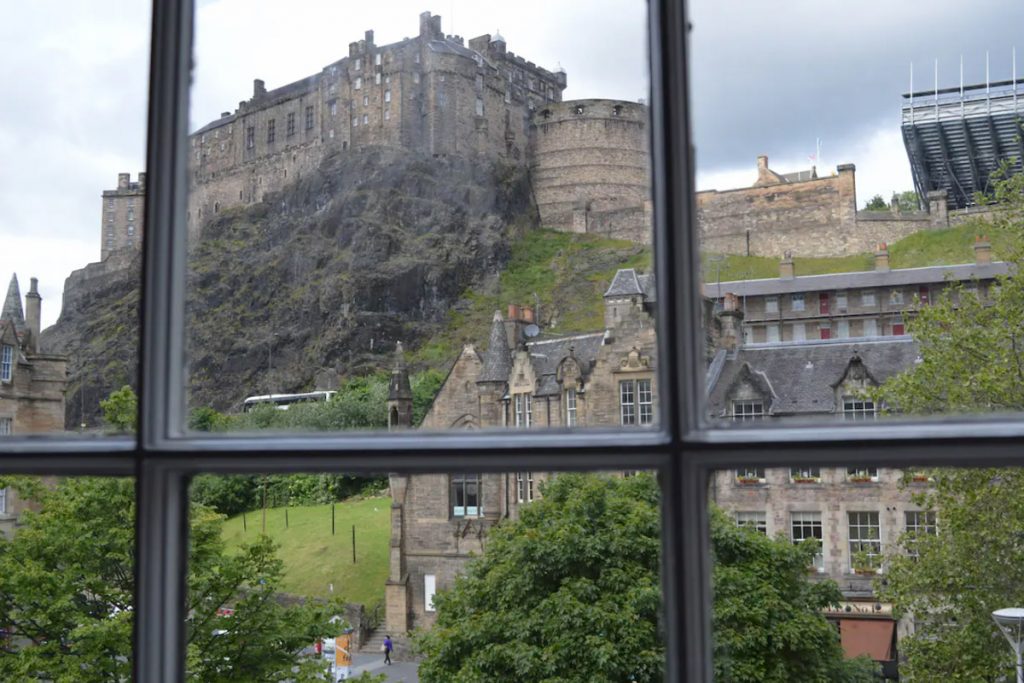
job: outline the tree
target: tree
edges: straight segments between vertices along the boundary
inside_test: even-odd
[[[876,194],[869,200],[865,206],[865,210],[870,211],[886,211],[890,208],[884,198],[880,195]]]
[[[104,421],[117,432],[134,433],[136,429],[138,411],[137,398],[133,389],[128,385],[124,385],[118,390],[112,392],[108,398],[99,402],[103,415]]]
[[[17,477],[1,483],[16,486],[29,485],[41,511],[24,513],[24,524],[12,540],[0,540],[0,620],[11,637],[0,646],[0,680],[107,681],[128,680],[131,672],[132,603],[134,590],[134,483],[129,479],[65,478],[49,489],[32,481]],[[198,505],[191,509],[187,605],[187,665],[189,681],[314,681],[324,672],[321,663],[301,658],[299,652],[319,638],[336,635],[340,627],[329,620],[340,612],[341,604],[309,601],[293,607],[283,607],[275,597],[283,569],[272,542],[265,537],[229,556],[221,539],[221,517]],[[235,610],[232,616],[218,616],[218,609],[229,605]]]
[[[627,478],[563,473],[543,485],[543,498],[521,509],[521,519],[494,527],[485,554],[475,560],[451,590],[436,593],[437,621],[430,631],[419,635],[416,642],[426,657],[418,672],[425,683],[448,681],[662,681],[665,651],[661,629],[659,490],[649,473]],[[811,584],[805,574],[814,549],[760,536],[736,526],[716,512],[712,525],[712,545],[718,565],[715,571],[715,666],[723,681],[862,681],[863,663],[844,664],[836,631],[827,622],[820,609],[840,598],[834,583]]]
[[[897,614],[914,614],[915,634],[900,641],[908,680],[1005,680],[1013,657],[989,615],[994,610],[1024,603],[1024,475],[1017,469],[938,469],[929,471],[933,481],[927,492],[914,496],[915,502],[936,515],[940,534],[905,537],[896,551],[886,558],[887,578],[877,587],[882,598],[893,601]],[[1024,278],[1003,276],[982,298],[963,287],[950,288],[930,306],[921,305],[907,327],[920,346],[920,362],[878,387],[874,399],[893,411],[917,415],[1003,412],[1024,410]],[[1007,259],[1018,272],[1024,261],[1024,174],[996,181],[993,201],[1000,205],[991,219],[974,224],[979,233],[1001,233],[1008,245]]]

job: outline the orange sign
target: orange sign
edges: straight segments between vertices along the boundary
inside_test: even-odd
[[[351,666],[352,660],[349,647],[350,645],[351,634],[345,634],[335,638],[335,655],[336,665],[341,666]]]

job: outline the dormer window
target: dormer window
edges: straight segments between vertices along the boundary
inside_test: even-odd
[[[567,389],[565,392],[565,406],[566,426],[572,427],[577,425],[577,398],[575,389]]]
[[[732,403],[732,419],[735,421],[754,421],[763,419],[765,415],[763,400],[734,400]]]
[[[0,380],[7,382],[11,381],[12,377],[13,363],[13,355],[14,349],[12,345],[4,344],[0,353]]]
[[[872,400],[847,396],[843,398],[843,418],[846,420],[872,420],[877,418],[877,410],[875,404]]]
[[[514,416],[514,426],[518,428],[529,428],[532,423],[532,398],[530,394],[515,394],[513,398]]]

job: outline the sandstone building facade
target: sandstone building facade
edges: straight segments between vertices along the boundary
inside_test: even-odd
[[[64,392],[67,380],[66,357],[46,353],[40,349],[41,298],[36,278],[32,278],[29,292],[25,296],[24,309],[17,276],[13,275],[10,282],[0,317],[0,438],[14,434],[42,434],[64,431]],[[26,506],[13,489],[0,489],[0,534],[8,536],[13,533],[19,514]]]
[[[653,304],[655,300],[654,278],[628,270],[619,271],[605,295],[606,330],[586,334],[548,337],[538,334],[530,307],[509,306],[507,318],[494,315],[487,348],[482,352],[468,344],[456,359],[423,422],[423,429],[552,428],[568,429],[599,426],[642,428],[653,425],[657,414],[657,352]],[[485,552],[490,528],[503,519],[516,519],[520,508],[539,495],[538,485],[549,475],[539,472],[492,474],[464,472],[391,476],[392,516],[390,571],[386,589],[387,627],[398,634],[417,627],[430,627],[435,617],[431,601],[435,590],[451,587],[472,553]],[[400,408],[411,394],[402,390],[404,367],[397,361],[388,405],[395,417],[410,413]]]

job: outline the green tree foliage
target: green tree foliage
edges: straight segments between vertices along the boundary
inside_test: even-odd
[[[934,482],[928,492],[915,495],[915,502],[937,514],[939,535],[903,539],[899,550],[886,559],[887,577],[878,587],[883,598],[892,601],[898,613],[915,615],[916,633],[900,642],[907,661],[901,671],[912,681],[952,680],[967,681],[1007,680],[1012,674],[1012,655],[991,619],[991,611],[1024,603],[1024,474],[1020,469],[941,469],[930,472]],[[981,298],[961,287],[954,287],[929,306],[921,306],[908,327],[920,345],[920,362],[886,382],[874,395],[891,410],[909,414],[980,413],[1024,410],[1024,278],[1003,277]],[[1019,272],[1024,259],[1024,174],[995,182],[995,200],[1000,206],[991,219],[976,224],[978,234],[1001,233],[1009,239],[1009,260]],[[907,556],[910,546],[919,557]]]
[[[118,432],[129,433],[134,433],[136,429],[138,410],[137,398],[133,389],[128,385],[124,385],[118,390],[112,392],[108,398],[100,402],[104,420],[111,428]]]
[[[662,681],[665,654],[660,626],[661,600],[659,578],[660,527],[658,486],[648,473],[628,478],[563,473],[544,485],[543,498],[522,509],[520,520],[497,526],[489,537],[486,554],[474,561],[452,589],[435,595],[438,618],[431,631],[418,635],[417,643],[426,656],[419,672],[424,683],[470,681]],[[833,582],[809,582],[806,572],[814,549],[740,529],[717,511],[712,515],[712,543],[715,560],[715,667],[718,681],[871,682],[872,662],[843,662],[838,635],[820,611],[841,598]]]
[[[838,634],[821,611],[843,599],[834,581],[812,581],[807,578],[817,548],[810,543],[795,545],[783,537],[773,539],[746,527],[741,527],[719,510],[713,509],[711,515],[714,599],[713,623],[715,680],[739,683],[772,682],[868,683],[875,680],[876,665],[868,659],[844,660]]]
[[[901,640],[901,654],[907,657],[900,674],[907,681],[1000,681],[1013,679],[1014,655],[990,616],[995,609],[1024,605],[1024,471],[1017,469],[990,469],[932,470],[933,483],[928,492],[915,495],[915,502],[924,509],[936,511],[940,534],[903,535],[898,551],[886,558],[886,580],[878,584],[879,598],[893,602],[900,614],[915,614],[915,634]]]
[[[131,669],[132,600],[134,588],[134,485],[130,479],[65,478],[51,488],[35,486],[31,492],[41,510],[24,514],[24,523],[12,540],[0,540],[0,615],[11,637],[0,646],[0,681],[43,680],[87,682],[129,680]],[[294,607],[284,607],[274,597],[283,570],[270,540],[264,537],[228,556],[221,540],[221,517],[207,508],[193,506],[190,517],[190,546],[187,605],[187,660],[189,680],[208,682],[235,681],[314,681],[324,672],[321,663],[303,659],[299,653],[318,638],[336,635],[340,627],[329,619],[342,610],[339,603],[326,604],[309,601]],[[232,617],[217,616],[217,609],[230,604],[236,611]]]
[[[865,210],[870,211],[885,211],[889,210],[888,204],[882,196],[878,194],[876,194],[869,200],[865,206]]]
[[[911,190],[893,194],[893,200],[895,200],[901,212],[915,212],[921,210],[919,197],[916,191]]]

